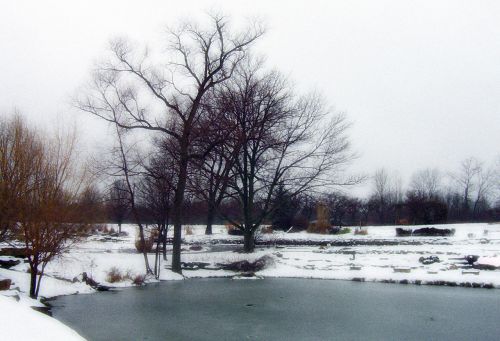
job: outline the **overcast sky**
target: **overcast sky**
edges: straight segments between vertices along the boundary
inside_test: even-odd
[[[237,0],[217,1],[171,0],[113,1],[62,1],[1,1],[0,8],[0,115],[6,115],[16,109],[41,125],[52,125],[56,119],[77,120],[89,147],[97,146],[106,132],[105,124],[78,111],[70,106],[70,97],[88,78],[93,64],[104,52],[110,38],[125,35],[137,40],[154,43],[158,41],[166,25],[172,25],[181,20],[214,8],[238,19],[255,15],[263,19],[269,29],[257,46],[257,50],[266,55],[268,65],[282,71],[303,89],[318,89],[337,110],[345,111],[354,124],[350,134],[354,149],[360,155],[352,169],[369,173],[381,167],[399,172],[406,180],[414,170],[429,167],[436,167],[446,170],[457,168],[460,161],[472,155],[490,163],[500,152],[500,1],[405,1],[401,0],[387,1],[259,1]]]

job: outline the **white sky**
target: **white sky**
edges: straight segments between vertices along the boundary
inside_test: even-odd
[[[260,16],[270,29],[256,48],[267,56],[268,65],[280,69],[304,89],[318,89],[337,110],[345,111],[354,125],[351,131],[351,140],[360,157],[355,163],[353,169],[370,173],[381,166],[398,172],[406,179],[416,169],[434,167],[449,170],[456,168],[461,160],[473,155],[490,163],[500,152],[500,1],[405,1],[401,0],[387,1],[243,1],[239,0],[217,1],[186,0],[100,1],[0,1],[0,115],[6,115],[16,108],[38,124],[50,125],[59,120],[77,120],[87,144],[94,148],[105,139],[105,124],[74,109],[70,104],[70,96],[86,81],[94,61],[104,54],[109,39],[118,35],[126,35],[145,42],[157,42],[165,26],[175,24],[178,19],[198,16],[209,9],[217,9],[238,19],[249,16]]]

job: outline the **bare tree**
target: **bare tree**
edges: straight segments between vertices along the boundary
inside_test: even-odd
[[[386,221],[387,212],[390,201],[390,190],[391,192],[390,184],[389,175],[386,169],[382,168],[375,172],[373,179],[373,187],[374,185],[373,194],[371,200],[371,205],[373,209],[377,211],[379,223],[384,224]]]
[[[85,172],[80,172],[75,163],[74,152],[76,138],[74,133],[62,134],[56,134],[55,138],[50,139],[40,133],[34,133],[19,119],[15,124],[18,130],[15,143],[22,143],[21,151],[29,156],[25,165],[17,169],[16,173],[18,190],[16,204],[17,238],[23,241],[27,254],[31,277],[30,282],[30,295],[33,299],[38,296],[43,275],[47,264],[68,249],[72,243],[82,233],[84,223],[77,222],[80,217],[78,201],[82,186]],[[22,170],[25,166],[29,167],[29,171]],[[18,166],[22,165],[15,161]]]
[[[436,198],[442,194],[442,188],[441,182],[442,176],[438,169],[427,169],[421,170],[413,174],[410,184],[410,190],[420,197],[425,198]]]
[[[112,183],[109,189],[109,196],[108,205],[109,213],[113,221],[118,224],[119,232],[120,234],[121,232],[122,225],[129,211],[130,202],[129,193],[125,180],[121,179],[115,179]]]
[[[206,229],[204,233],[208,235],[212,234],[212,226],[222,201],[227,198],[227,189],[232,173],[231,174],[239,148],[237,132],[235,124],[228,118],[224,108],[217,106],[217,100],[212,94],[204,107],[204,113],[200,127],[204,130],[204,134],[199,133],[206,138],[199,140],[203,143],[199,148],[201,154],[205,154],[203,158],[198,158],[193,161],[191,169],[190,187],[196,196],[207,203]],[[207,145],[213,146],[213,148],[204,153],[204,151]]]
[[[471,195],[474,190],[474,179],[477,175],[479,171],[479,163],[476,159],[471,157],[463,161],[459,171],[451,174],[451,176],[454,180],[458,189],[462,194],[462,219],[469,217],[471,212]]]
[[[220,95],[220,104],[236,124],[237,128],[236,135],[239,139],[239,151],[232,169],[233,175],[229,186],[230,196],[239,203],[241,215],[234,217],[225,217],[235,226],[244,232],[244,251],[251,252],[254,248],[254,233],[273,211],[272,198],[278,184],[282,184],[289,192],[292,198],[303,192],[352,182],[340,178],[339,173],[352,156],[347,151],[349,146],[345,134],[348,125],[343,115],[335,115],[327,124],[324,120],[327,114],[321,98],[316,95],[301,97],[295,96],[284,78],[274,72],[261,75],[258,65],[251,65],[237,69],[235,78],[226,84]]]
[[[160,243],[162,243],[163,260],[167,261],[166,250],[167,236],[172,205],[172,200],[175,188],[174,186],[175,174],[171,166],[171,160],[167,157],[169,154],[163,150],[165,145],[159,141],[156,152],[151,155],[146,165],[144,166],[145,170],[144,174],[139,185],[139,197],[140,203],[146,210],[149,217],[157,229],[158,234],[156,246],[154,273],[159,279],[161,262],[159,256],[160,250]]]
[[[490,196],[494,190],[495,180],[495,171],[493,167],[489,168],[484,167],[483,163],[477,163],[477,170],[475,180],[475,195],[473,203],[472,212],[472,218],[474,219],[478,218],[481,202],[485,206],[487,206],[489,201]]]
[[[39,149],[39,142],[36,138],[34,132],[27,127],[21,116],[17,115],[9,119],[2,119],[0,122],[0,241],[4,241],[9,240],[12,236],[19,220],[19,215],[21,200],[26,194],[29,189],[28,184],[28,180],[33,177],[35,170],[32,166],[34,161],[30,153]]]
[[[83,110],[125,129],[142,129],[170,136],[175,141],[178,157],[175,167],[177,176],[173,204],[174,239],[173,244],[172,270],[181,273],[180,255],[181,241],[182,211],[190,161],[194,156],[191,149],[196,138],[194,131],[200,116],[202,102],[206,93],[212,88],[227,81],[243,58],[249,46],[263,34],[263,29],[255,23],[238,34],[232,34],[227,19],[219,15],[211,16],[209,28],[202,28],[193,23],[182,24],[179,29],[170,30],[166,37],[169,52],[167,56],[152,56],[147,48],[142,55],[128,43],[123,40],[114,41],[111,46],[111,56],[109,62],[101,64],[96,71],[93,84],[89,93],[78,101],[78,107]]]

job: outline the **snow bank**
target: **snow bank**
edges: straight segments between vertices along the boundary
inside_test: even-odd
[[[25,305],[18,303],[14,299],[0,295],[0,320],[2,326],[0,330],[0,339],[5,340],[33,340],[44,341],[63,340],[67,341],[78,340],[86,340],[77,333],[62,323],[42,313],[33,310]]]

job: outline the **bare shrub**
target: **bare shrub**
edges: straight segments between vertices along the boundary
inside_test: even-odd
[[[368,235],[368,230],[366,229],[355,229],[354,234],[357,235]]]
[[[193,229],[191,225],[186,225],[184,228],[184,234],[187,235],[193,235]]]
[[[113,267],[107,272],[106,281],[110,283],[122,282],[124,279],[124,277],[121,271],[121,270],[116,267]]]
[[[347,234],[351,232],[351,229],[346,227],[344,228],[343,228],[336,234]]]
[[[132,279],[132,283],[135,285],[140,286],[144,285],[146,277],[146,275],[137,275]]]
[[[266,226],[261,228],[260,233],[265,234],[271,234],[273,233],[273,229],[272,226]]]
[[[135,246],[138,252],[140,253],[147,252],[147,253],[152,252],[153,247],[154,243],[154,238],[151,234],[149,237],[144,239],[144,246],[139,237],[136,237],[135,244]]]

